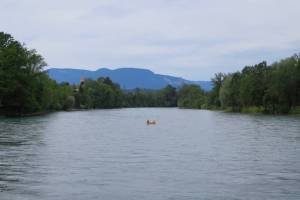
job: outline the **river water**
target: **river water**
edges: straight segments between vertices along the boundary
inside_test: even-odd
[[[290,199],[300,200],[300,117],[236,114],[211,111],[158,108],[99,110],[71,112],[59,112],[38,117],[18,118],[0,118],[0,200],[90,200],[94,199],[117,200],[123,199],[130,200],[140,200],[229,199]],[[150,126],[146,125],[146,119],[155,119],[158,124]]]

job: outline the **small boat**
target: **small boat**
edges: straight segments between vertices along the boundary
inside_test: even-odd
[[[147,125],[155,125],[156,123],[156,121],[154,120],[147,120]]]

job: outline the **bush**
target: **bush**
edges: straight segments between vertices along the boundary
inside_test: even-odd
[[[264,111],[263,107],[251,106],[249,107],[243,107],[241,111],[241,112],[246,113],[263,113]]]
[[[300,115],[300,106],[295,106],[297,107],[293,107],[290,111],[290,114],[295,114]]]

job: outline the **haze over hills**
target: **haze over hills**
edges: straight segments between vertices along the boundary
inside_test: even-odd
[[[64,82],[68,82],[72,84],[77,84],[80,82],[80,78],[96,79],[100,77],[108,77],[114,82],[118,83],[122,89],[127,89],[129,90],[137,88],[150,89],[160,89],[168,85],[171,85],[175,87],[178,87],[184,84],[195,84],[200,86],[206,91],[210,90],[212,86],[210,81],[192,81],[177,77],[166,75],[156,74],[151,71],[146,69],[132,68],[122,68],[111,70],[106,68],[102,68],[95,71],[86,70],[80,69],[75,69],[67,68],[63,69],[59,68],[51,68],[47,70],[50,77],[55,80],[59,83]]]

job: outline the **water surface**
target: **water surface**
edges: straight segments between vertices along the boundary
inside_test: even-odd
[[[211,111],[153,108],[125,109],[70,112],[60,112],[38,117],[20,118],[0,118],[0,200],[71,200],[90,200],[94,199],[117,200],[121,199],[136,200],[144,199],[148,200],[217,199],[300,199],[300,118],[289,116],[274,116],[233,114]],[[146,119],[154,119],[158,122],[156,126],[146,126]]]

